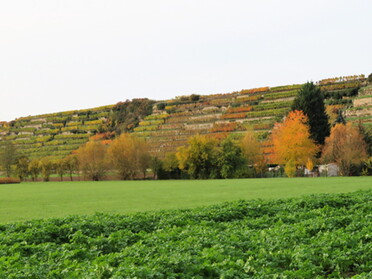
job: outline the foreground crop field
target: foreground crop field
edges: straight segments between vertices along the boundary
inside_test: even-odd
[[[292,197],[297,197],[308,194],[323,193],[340,193],[372,188],[372,177],[335,177],[333,178],[297,178],[289,179],[285,178],[265,179],[212,180],[156,181],[115,181],[93,182],[74,182],[22,183],[18,185],[0,185],[0,224],[12,222],[29,220],[39,218],[62,217],[73,214],[92,214],[96,212],[113,213],[131,213],[141,211],[187,208],[209,205],[241,199],[272,199]]]
[[[4,225],[0,225],[0,278],[7,278],[266,278],[371,278],[372,274],[372,223],[371,219],[372,207],[372,190],[343,194],[326,194],[286,200],[256,201],[240,201],[188,210],[176,210],[141,213],[133,215],[118,215],[98,214],[88,217],[70,217]]]

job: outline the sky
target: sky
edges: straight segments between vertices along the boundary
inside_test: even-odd
[[[255,1],[245,0],[100,0],[13,0],[0,2],[0,121],[8,121],[24,116],[102,106],[134,98],[149,98],[155,100],[170,99],[180,95],[225,93],[243,89],[301,83],[327,78],[358,74],[369,75],[372,71],[372,0],[314,0],[310,1],[268,0]]]

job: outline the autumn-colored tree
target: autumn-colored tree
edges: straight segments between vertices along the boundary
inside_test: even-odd
[[[77,150],[77,156],[79,163],[80,168],[85,176],[92,180],[96,181],[101,180],[104,176],[107,169],[107,165],[105,160],[106,150],[106,146],[99,141],[90,141],[82,146]]]
[[[218,156],[219,152],[217,147],[218,143],[217,139],[212,138],[202,135],[196,135],[188,139],[188,145],[178,149],[176,156],[179,162],[179,168],[187,171],[192,178],[199,178],[204,179],[217,177],[219,173],[218,166]]]
[[[340,175],[344,176],[348,176],[350,172],[350,168],[352,164],[358,164],[367,158],[366,144],[364,140],[357,127],[353,127],[351,123],[345,124],[337,124],[333,127],[332,127],[330,136],[326,139],[325,144],[323,150],[322,157],[323,161],[327,163],[332,162],[336,163],[340,170]]]
[[[28,170],[33,182],[34,181],[37,180],[38,177],[40,173],[40,161],[37,159],[32,159],[28,166]]]
[[[107,152],[109,161],[114,167],[118,172],[122,180],[129,179],[133,179],[138,173],[142,173],[145,177],[147,168],[150,166],[150,158],[148,150],[148,146],[145,140],[134,136],[128,133],[124,133],[114,140],[108,148]]]
[[[273,161],[280,164],[286,164],[291,161],[296,167],[305,165],[309,158],[311,159],[315,156],[319,149],[318,147],[310,137],[309,127],[306,124],[308,120],[302,111],[292,111],[287,116],[283,123],[277,123],[274,128],[272,134],[272,140],[274,153],[273,156]]]
[[[264,155],[261,145],[253,131],[248,131],[245,135],[241,142],[241,146],[243,154],[243,155],[247,161],[248,165],[252,165],[255,169],[256,173],[261,177],[267,168],[267,161]]]
[[[306,163],[306,168],[310,171],[312,171],[314,167],[314,164],[312,159],[311,161],[310,157]]]
[[[293,160],[289,160],[285,165],[284,170],[286,175],[291,178],[294,177],[295,177],[296,171],[296,166]]]
[[[52,173],[54,166],[54,164],[52,160],[48,157],[45,157],[41,159],[39,163],[40,164],[40,168],[42,176],[44,181],[49,181],[49,178]]]
[[[23,181],[29,174],[29,169],[28,169],[30,161],[28,157],[24,156],[22,156],[17,160],[16,165],[16,172],[20,180]]]
[[[66,160],[64,159],[58,159],[54,161],[54,165],[56,173],[60,176],[60,180],[63,181],[63,176],[65,173],[67,169],[66,162]]]
[[[64,159],[64,161],[65,167],[70,177],[70,180],[73,181],[73,174],[74,172],[78,172],[79,166],[79,161],[76,155],[72,154],[68,156]]]

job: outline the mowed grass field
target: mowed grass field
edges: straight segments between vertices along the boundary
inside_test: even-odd
[[[216,180],[182,180],[160,181],[111,181],[93,182],[89,181],[75,182],[51,182],[45,183],[41,182],[6,185],[0,185],[0,224],[42,218],[61,217],[72,215],[92,214],[99,212],[124,214],[142,211],[187,208],[192,208],[242,199],[275,199],[293,197],[319,193],[341,193],[372,188],[372,177],[323,177],[321,178],[296,178],[250,179]]]

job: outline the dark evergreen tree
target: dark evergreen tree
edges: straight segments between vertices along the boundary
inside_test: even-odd
[[[320,88],[313,84],[313,82],[306,82],[300,90],[298,95],[294,101],[292,106],[292,110],[301,110],[308,116],[311,135],[311,137],[316,143],[320,144],[324,144],[325,139],[330,133],[330,126],[328,122],[328,116],[326,113],[323,94],[320,89]]]

